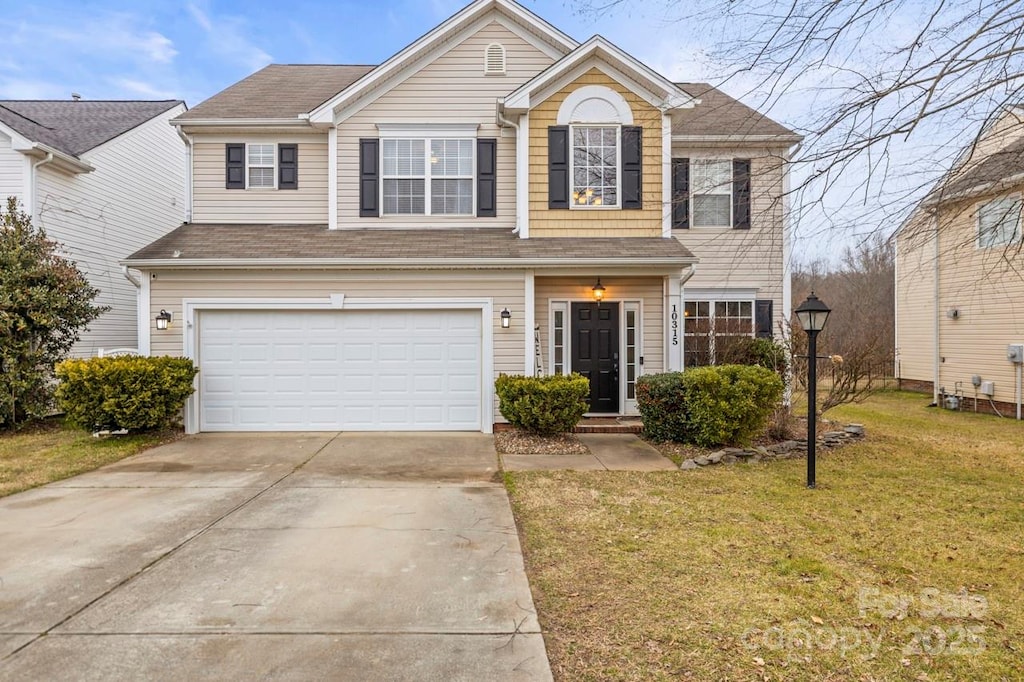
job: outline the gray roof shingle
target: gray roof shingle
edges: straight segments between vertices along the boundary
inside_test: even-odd
[[[682,110],[674,115],[673,135],[762,135],[797,136],[794,132],[726,94],[708,83],[677,83],[676,85],[689,95],[702,101],[692,109]]]
[[[489,261],[521,260],[525,262],[549,261],[562,263],[574,259],[606,259],[610,262],[638,259],[677,263],[681,266],[698,260],[678,240],[663,238],[541,238],[521,239],[510,230],[490,228],[455,229],[368,229],[330,230],[324,225],[255,225],[185,224],[130,256],[126,263],[179,258],[183,261],[308,259],[313,260],[348,260],[385,263],[390,260],[474,260],[485,266]]]
[[[309,112],[345,89],[375,67],[366,65],[315,65],[271,64],[197,105],[180,117],[181,121],[219,119],[280,119],[297,118],[300,114]]]
[[[946,197],[955,198],[959,195],[977,190],[981,190],[1024,172],[1024,138],[997,150],[977,163],[954,175],[929,197],[934,201],[941,201]]]
[[[179,100],[144,101],[56,100],[0,100],[0,121],[28,139],[48,146],[73,156],[77,156],[106,142],[183,103]]]

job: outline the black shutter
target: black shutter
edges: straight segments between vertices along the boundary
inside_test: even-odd
[[[686,229],[690,227],[689,215],[690,211],[689,188],[689,170],[690,162],[689,158],[673,158],[672,163],[672,229]]]
[[[548,128],[549,192],[549,209],[569,209],[569,126],[552,126]]]
[[[755,335],[759,338],[773,338],[773,300],[755,300]]]
[[[751,161],[747,159],[733,159],[733,229],[751,229],[751,188],[750,181]]]
[[[497,140],[493,138],[477,138],[477,217],[496,217],[496,148]]]
[[[285,190],[298,190],[298,173],[297,144],[278,144],[278,189]]]
[[[379,193],[379,139],[375,138],[360,139],[359,148],[359,178],[360,186],[359,213],[360,217],[379,217],[379,211],[378,199]]]
[[[245,189],[246,184],[245,179],[245,143],[231,143],[226,145],[225,157],[226,165],[226,189]]]
[[[622,209],[642,209],[642,127],[624,126],[622,130],[621,169]]]

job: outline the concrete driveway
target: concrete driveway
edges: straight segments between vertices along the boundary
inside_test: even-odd
[[[498,465],[491,438],[481,434],[322,434],[201,435],[183,440],[66,481],[0,499],[0,679],[172,679],[551,680],[507,495],[493,480]]]

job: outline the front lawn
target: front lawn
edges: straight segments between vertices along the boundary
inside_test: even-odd
[[[15,432],[0,432],[0,497],[86,472],[135,454],[154,446],[178,438],[178,431],[152,433],[97,439],[85,432],[64,427],[53,419]]]
[[[868,441],[819,454],[817,491],[804,488],[805,459],[651,474],[607,472],[526,472],[505,474],[523,541],[528,574],[557,680],[889,680],[1018,679],[1024,648],[1024,425],[1007,419],[927,408],[928,395],[886,392],[861,405],[836,408],[829,418],[866,424]]]

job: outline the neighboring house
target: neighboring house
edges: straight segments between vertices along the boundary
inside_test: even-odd
[[[936,401],[944,403],[941,394],[965,397],[957,401],[961,407],[1016,416],[1021,397],[1019,383],[1021,364],[1009,361],[1006,347],[1024,343],[1024,259],[1021,230],[1021,199],[1024,188],[1024,109],[1013,107],[1003,110],[963,154],[947,177],[928,194],[896,235],[896,317],[897,371],[902,388],[932,392]]]
[[[126,279],[118,260],[180,225],[185,215],[185,144],[168,122],[186,111],[182,101],[91,101],[75,99],[66,101],[22,101],[0,100],[0,199],[15,196],[36,225],[44,229],[48,237],[60,243],[63,254],[72,259],[99,293],[94,303],[111,308],[84,331],[72,354],[76,356],[94,356],[99,350],[139,346],[139,287]]]
[[[497,373],[580,373],[590,377],[592,414],[634,414],[636,377],[710,361],[731,336],[773,335],[789,315],[784,190],[787,152],[800,137],[707,85],[671,82],[598,36],[580,44],[510,0],[478,0],[379,66],[270,65],[173,120],[189,141],[190,222],[125,260],[144,282],[146,351],[195,358],[200,368],[197,391],[186,411],[187,430],[430,429],[489,431],[500,420],[492,385]],[[167,330],[154,325],[162,310],[172,316]]]

